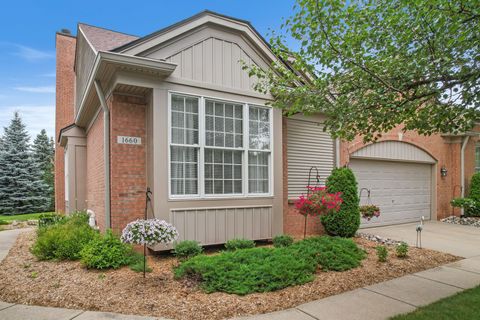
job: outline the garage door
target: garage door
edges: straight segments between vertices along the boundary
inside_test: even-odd
[[[396,224],[419,221],[422,216],[430,220],[431,210],[432,176],[431,178],[432,164],[375,160],[369,159],[352,159],[350,165],[356,176],[358,183],[359,189],[366,188],[370,190],[372,204],[378,205],[381,210],[381,214],[379,218],[374,218],[370,221],[362,220],[362,227],[382,225]],[[361,204],[367,204],[367,192],[364,191],[360,200]]]

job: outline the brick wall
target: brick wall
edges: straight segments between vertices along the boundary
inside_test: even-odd
[[[64,173],[64,149],[59,145],[58,140],[60,130],[65,127],[73,123],[74,119],[74,95],[75,79],[74,66],[75,54],[76,38],[68,35],[57,33],[56,36],[56,99],[55,122],[55,210],[58,212],[65,212],[65,196]]]
[[[87,208],[93,211],[95,214],[98,226],[103,230],[105,226],[105,193],[104,156],[104,123],[103,125],[104,117],[102,109],[87,133],[87,196]]]
[[[139,218],[143,218],[144,214],[146,183],[146,119],[145,115],[146,111],[146,102],[144,99],[130,96],[114,95],[112,100],[111,117],[111,215],[112,229],[117,232],[121,231],[127,223]],[[117,144],[117,136],[133,136],[141,138],[141,145]]]

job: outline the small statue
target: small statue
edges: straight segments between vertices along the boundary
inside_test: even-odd
[[[90,210],[87,210],[87,213],[89,217],[88,223],[93,229],[97,229],[96,223],[95,214],[92,210],[88,209]]]

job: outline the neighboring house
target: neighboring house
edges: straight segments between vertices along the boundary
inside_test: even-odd
[[[151,187],[154,216],[172,222],[179,230],[181,239],[195,239],[204,244],[218,244],[234,237],[266,239],[281,233],[302,234],[304,219],[295,212],[291,200],[305,192],[311,170],[311,184],[316,183],[317,168],[321,184],[333,168],[348,163],[357,175],[359,187],[371,189],[371,202],[381,205],[382,217],[370,224],[389,224],[416,221],[422,216],[433,219],[451,215],[449,200],[461,193],[461,186],[479,165],[479,152],[475,153],[476,135],[421,137],[413,133],[389,133],[378,143],[365,146],[360,140],[349,143],[335,141],[322,130],[322,116],[297,115],[286,119],[280,110],[265,106],[273,97],[253,91],[254,80],[242,68],[242,62],[266,68],[277,59],[265,41],[248,22],[206,11],[144,37],[138,37],[79,23],[76,37],[64,32],[57,33],[56,147],[56,211],[67,213],[87,209],[93,211],[100,229],[111,228],[118,232],[130,221],[144,216],[146,187]],[[317,218],[309,220],[308,233],[322,230]],[[464,157],[464,177],[461,182],[461,157]],[[447,168],[447,176],[441,177],[441,168]],[[361,202],[367,201],[365,192]]]

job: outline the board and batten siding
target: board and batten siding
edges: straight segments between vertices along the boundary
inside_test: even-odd
[[[308,120],[288,118],[287,121],[287,150],[288,172],[288,199],[294,199],[306,192],[306,187],[308,184],[309,171],[313,166],[317,167],[320,178],[320,185],[324,185],[326,179],[330,174],[335,162],[334,142],[329,133],[323,131],[323,126],[320,122]],[[316,185],[316,170],[312,170],[311,185]]]
[[[230,239],[241,238],[256,240],[268,239],[272,239],[272,206],[261,206],[259,207],[238,207],[216,208],[178,209],[171,210],[170,217],[170,221],[177,229],[179,233],[179,237],[178,241],[187,240],[194,240],[199,242],[203,245],[209,245],[222,244]]]
[[[95,63],[96,54],[81,32],[77,36],[77,51],[75,69],[76,76],[75,91],[75,114],[77,113],[86,88],[90,72],[93,67],[94,61]]]
[[[399,141],[386,141],[382,142],[374,143],[358,150],[351,155],[352,158],[362,158],[379,159],[392,160],[427,163],[436,163],[435,159],[426,152],[411,144]]]
[[[252,59],[237,43],[211,37],[193,45],[185,48],[171,56],[166,58],[167,61],[178,64],[178,66],[173,73],[172,76],[205,83],[244,90],[252,90],[253,86],[256,81],[255,77],[249,77],[247,71],[242,70],[242,60],[248,65],[254,64]]]

